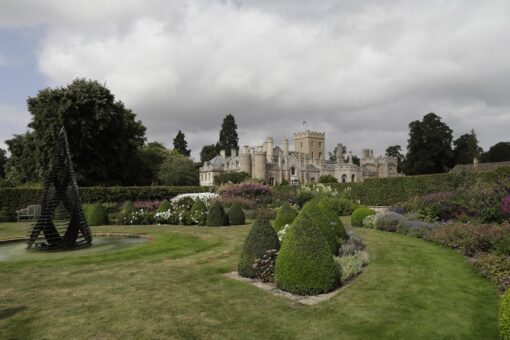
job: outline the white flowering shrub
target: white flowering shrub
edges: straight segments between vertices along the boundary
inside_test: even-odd
[[[206,206],[210,205],[212,200],[218,197],[218,195],[214,193],[188,193],[186,194],[181,194],[170,200],[170,207],[168,210],[156,213],[154,217],[155,221],[160,224],[190,225],[204,224],[207,215],[207,211],[198,210],[191,212],[191,208],[195,202],[199,200],[203,202]]]
[[[206,192],[202,192],[204,193],[189,193],[181,194],[176,196],[170,200],[173,203],[178,204],[182,201],[184,202],[189,201],[193,202],[191,204],[196,201],[199,200],[203,201],[206,205],[207,206],[209,206],[211,201],[219,196],[218,194],[214,193]]]
[[[282,241],[290,226],[290,224],[286,224],[280,231],[278,231],[277,235],[280,242],[282,242]]]
[[[120,217],[122,224],[135,225],[148,225],[153,223],[154,221],[154,217],[152,213],[145,209],[136,209],[138,210],[124,212]]]
[[[363,226],[363,227],[368,228],[375,228],[376,225],[377,215],[369,215],[364,218],[362,222]]]

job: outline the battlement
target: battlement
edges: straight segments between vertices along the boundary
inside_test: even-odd
[[[306,131],[298,132],[294,133],[294,138],[303,138],[308,137],[321,138],[325,138],[325,133],[323,132],[319,132],[307,130]]]

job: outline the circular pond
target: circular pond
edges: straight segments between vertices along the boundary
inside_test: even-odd
[[[55,251],[31,249],[26,249],[26,241],[9,242],[11,243],[0,244],[0,262],[15,261],[46,260],[64,258],[69,258],[95,254],[109,252],[145,243],[149,241],[147,238],[141,237],[97,237],[93,239],[92,245],[71,250],[63,250]]]

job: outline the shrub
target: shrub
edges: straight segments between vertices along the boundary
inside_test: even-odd
[[[256,259],[252,266],[256,274],[256,278],[260,279],[263,282],[274,282],[274,272],[276,259],[278,255],[278,251],[274,249],[270,249],[264,254],[261,259]]]
[[[367,216],[371,215],[375,215],[375,211],[366,207],[360,207],[356,209],[352,212],[351,218],[351,222],[352,226],[357,227],[362,227],[363,225],[363,219]]]
[[[258,217],[265,218],[271,220],[275,219],[276,215],[276,213],[275,209],[269,208],[260,208],[255,211],[255,218],[260,218]]]
[[[507,291],[503,296],[501,302],[499,313],[499,327],[500,335],[503,340],[510,340],[510,291]]]
[[[286,224],[289,224],[293,222],[297,215],[297,213],[288,203],[284,203],[281,208],[277,210],[275,222],[274,220],[274,227],[277,232],[281,230]]]
[[[136,210],[137,209],[142,209],[153,212],[157,210],[161,203],[161,200],[149,200],[145,201],[134,201],[133,204]]]
[[[376,216],[378,215],[369,215],[364,218],[362,223],[363,227],[368,228],[372,228],[372,229],[376,227]]]
[[[505,217],[510,217],[510,195],[506,195],[508,196],[504,196],[501,200],[501,214]]]
[[[333,176],[329,175],[321,175],[319,179],[319,183],[338,183],[338,179]]]
[[[307,202],[315,197],[315,194],[312,192],[308,190],[301,190],[297,193],[296,200],[296,204],[297,204],[301,207],[303,207]]]
[[[346,237],[346,233],[343,224],[330,206],[325,202],[321,201],[317,198],[308,202],[307,202],[296,219],[300,219],[305,214],[309,216],[313,223],[322,233],[325,237],[330,247],[332,254],[336,255],[341,244]]]
[[[324,198],[332,207],[335,211],[338,216],[346,216],[351,215],[354,210],[356,206],[353,202],[348,199],[344,198],[334,197],[326,197],[328,198]]]
[[[223,184],[230,183],[237,184],[245,181],[250,178],[249,174],[245,172],[225,172],[227,173],[222,173],[215,176],[214,177],[213,181],[214,185],[218,186]]]
[[[240,276],[254,278],[256,277],[257,273],[253,266],[255,259],[261,259],[265,255],[268,250],[274,250],[279,251],[280,245],[277,235],[268,219],[262,218],[258,218],[254,223],[244,242],[238,264],[238,272]]]
[[[275,272],[275,276],[276,286],[281,289],[295,294],[306,295],[312,295],[329,292],[335,289],[339,284],[339,275],[337,267],[333,259],[330,248],[326,239],[318,228],[314,224],[309,216],[305,213],[298,219],[294,223],[288,232],[283,243],[276,261]]]
[[[245,216],[243,211],[240,205],[238,204],[233,204],[228,210],[228,214],[229,224],[232,225],[244,225],[245,223]]]
[[[362,238],[356,235],[351,233],[348,238],[341,246],[339,250],[339,256],[353,255],[354,254],[359,251],[364,249],[364,246]]]
[[[134,225],[149,225],[154,223],[154,215],[150,212],[146,210],[142,209],[131,211],[126,211],[122,214],[121,223],[125,224]]]
[[[207,208],[205,204],[202,200],[197,200],[193,205],[191,208],[190,212],[190,216],[193,221],[197,224],[202,226],[206,224],[207,222]]]
[[[398,231],[399,225],[405,223],[409,220],[404,216],[395,212],[387,212],[377,215],[375,223],[375,227],[380,230],[394,232]],[[406,232],[401,232],[407,235],[407,229]]]
[[[90,205],[86,205],[84,210],[88,224],[91,226],[107,225],[109,222],[107,209],[100,203],[95,203]]]
[[[16,216],[14,212],[10,211],[6,208],[2,208],[0,211],[0,223],[3,222],[9,222],[16,221]]]
[[[357,253],[353,254],[339,257],[335,257],[335,263],[339,266],[339,270],[341,274],[341,279],[342,283],[344,283],[358,275],[361,271],[364,265],[365,265],[365,261],[363,257]]]
[[[227,215],[226,215],[223,207],[220,203],[216,202],[211,206],[211,207],[208,212],[207,219],[207,226],[224,226],[228,225],[228,219]]]
[[[504,256],[492,254],[481,254],[477,255],[473,264],[475,268],[479,271],[481,275],[488,279],[498,287],[500,291],[504,291],[510,288],[510,259],[508,256]]]
[[[170,201],[166,200],[163,200],[160,204],[157,210],[157,212],[162,212],[167,211],[171,208],[171,204]]]

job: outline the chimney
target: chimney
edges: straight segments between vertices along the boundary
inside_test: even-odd
[[[248,154],[249,152],[249,147],[248,145],[244,145],[243,148],[243,154]]]
[[[233,148],[231,150],[231,157],[233,158],[237,156],[237,149]]]
[[[220,156],[224,158],[226,158],[226,150],[222,149],[221,151],[220,149]]]
[[[268,136],[266,143],[266,154],[269,161],[272,161],[273,153],[273,138],[269,137]]]
[[[283,148],[284,156],[287,157],[289,152],[289,140],[285,137],[283,141]]]
[[[342,164],[343,162],[343,157],[342,153],[343,149],[343,145],[339,143],[337,145],[336,156],[335,154],[336,159],[336,163],[338,164]]]
[[[353,164],[353,162],[352,151],[349,151],[348,156],[348,160],[349,164]]]

